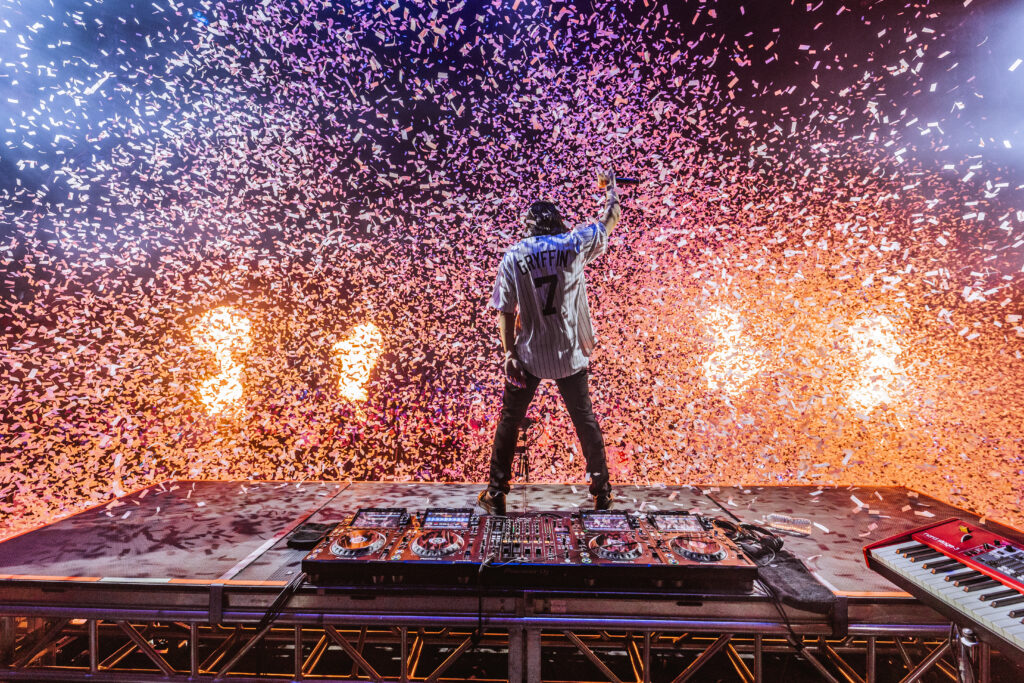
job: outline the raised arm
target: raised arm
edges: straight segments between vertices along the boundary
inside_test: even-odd
[[[607,189],[606,202],[606,207],[599,220],[604,224],[607,234],[610,236],[614,228],[620,219],[621,213],[614,172],[606,174],[601,172],[598,176],[598,181],[599,187],[603,187]]]

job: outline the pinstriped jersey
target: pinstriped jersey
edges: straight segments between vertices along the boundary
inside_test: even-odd
[[[558,235],[539,235],[526,238],[507,250],[500,264],[490,305],[497,310],[508,313],[519,311],[516,329],[515,344],[520,360],[531,374],[541,378],[559,379],[576,373],[586,367],[595,342],[589,311],[583,267],[607,250],[607,232],[603,223],[595,222]]]

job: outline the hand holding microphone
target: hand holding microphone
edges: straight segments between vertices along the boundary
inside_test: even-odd
[[[620,177],[616,177],[613,170],[606,173],[598,173],[598,185],[599,189],[607,189],[609,185],[614,189],[620,184],[624,185],[631,184],[638,184],[640,181],[634,178]]]
[[[606,172],[598,172],[598,187],[607,191],[606,204],[605,210],[599,220],[609,234],[618,222],[621,212],[617,190],[617,183],[625,180],[630,183],[631,179],[623,179],[617,178],[613,170]]]

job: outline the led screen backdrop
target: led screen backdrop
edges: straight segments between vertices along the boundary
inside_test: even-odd
[[[518,215],[535,198],[553,199],[576,224],[598,216],[597,170],[612,168],[643,181],[623,194],[623,218],[605,255],[588,268],[588,289],[598,340],[591,385],[616,484],[900,484],[1020,524],[1024,229],[1022,9],[1010,2],[558,2],[551,0],[303,0],[103,2],[4,0],[0,5],[0,148],[3,365],[0,533],[9,534],[164,478],[483,480],[502,388],[495,320],[487,306],[499,257],[516,239]],[[532,481],[583,482],[583,458],[556,390],[543,386],[529,433]],[[851,512],[871,506],[853,494]]]

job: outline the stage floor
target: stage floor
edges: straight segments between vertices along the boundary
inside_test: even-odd
[[[883,643],[910,668],[909,646],[925,667],[924,643],[940,643],[949,635],[949,622],[866,567],[861,547],[905,530],[954,516],[979,524],[978,517],[924,495],[900,487],[741,487],[621,486],[616,488],[616,510],[684,511],[760,524],[771,512],[812,520],[810,536],[784,536],[786,546],[839,598],[827,616],[775,603],[757,584],[750,594],[723,588],[696,592],[679,589],[541,589],[519,586],[302,586],[287,602],[265,647],[293,641],[294,673],[309,679],[331,640],[368,671],[373,669],[356,651],[370,635],[385,643],[380,667],[394,659],[387,646],[403,654],[400,678],[408,681],[407,645],[414,651],[427,632],[453,639],[438,673],[472,646],[472,633],[506,633],[498,647],[507,651],[508,681],[542,681],[542,659],[550,649],[564,646],[581,650],[592,663],[599,658],[579,638],[595,634],[615,648],[614,632],[648,639],[633,663],[648,671],[655,651],[675,657],[683,646],[705,652],[687,666],[695,669],[724,646],[740,671],[740,651],[760,668],[764,642],[785,651],[797,639],[816,644],[818,655],[849,669],[842,656],[863,656],[869,681]],[[248,644],[228,664],[226,654],[246,639],[260,640],[257,627],[285,586],[300,573],[306,551],[287,548],[287,535],[304,522],[340,522],[362,507],[405,507],[413,514],[432,507],[474,507],[481,484],[193,481],[163,482],[0,543],[0,656],[0,676],[62,676],[87,681],[99,671],[113,672],[133,646],[150,659],[129,672],[139,680],[215,680],[218,668],[231,669],[248,650]],[[509,511],[570,511],[592,505],[584,485],[515,485],[509,497]],[[156,653],[146,632],[180,645]],[[1021,533],[986,521],[992,530],[1022,542]],[[47,647],[60,649],[62,659],[36,657]],[[823,672],[823,665],[804,648],[801,655]],[[87,641],[88,658],[73,655]],[[24,668],[35,657],[41,665]]]
[[[480,484],[277,482],[218,482],[166,481],[0,543],[0,579],[7,584],[23,580],[120,583],[222,583],[258,586],[283,585],[296,574],[305,551],[287,548],[285,536],[302,522],[337,522],[363,506],[405,507],[414,512],[431,507],[474,507]],[[832,592],[847,597],[907,597],[904,593],[865,566],[861,550],[864,545],[931,521],[957,516],[977,522],[977,517],[933,498],[899,487],[716,487],[705,489],[675,486],[619,486],[615,509],[644,511],[665,510],[690,511],[713,517],[732,515],[745,522],[762,523],[770,512],[806,518],[814,523],[808,537],[784,535],[785,543]],[[570,511],[591,504],[584,485],[516,485],[509,496],[509,511]],[[1016,531],[988,523],[996,531],[1015,538]]]

